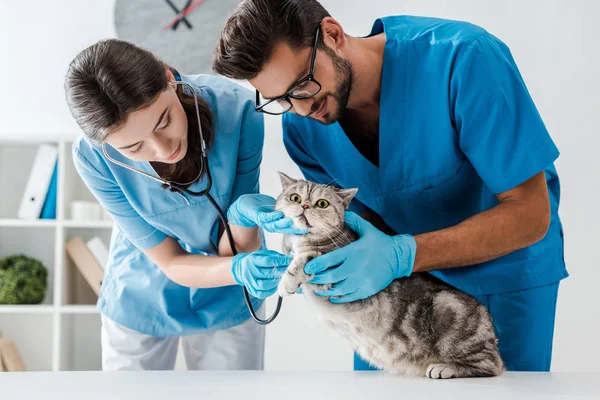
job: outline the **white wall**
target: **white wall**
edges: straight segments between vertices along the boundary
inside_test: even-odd
[[[600,2],[593,0],[435,0],[369,1],[326,0],[322,2],[351,35],[366,35],[375,17],[393,14],[426,15],[466,20],[483,26],[509,45],[548,128],[562,153],[556,165],[562,182],[561,216],[564,221],[567,263],[571,276],[561,284],[555,334],[553,371],[600,371],[598,347],[595,340],[600,327],[596,293],[600,274],[600,256],[597,251],[596,227],[600,225],[600,216],[595,207],[600,190],[597,180],[600,170],[596,155],[598,130],[595,118],[600,110],[600,76],[600,55],[597,39],[600,35]],[[67,64],[77,51],[97,39],[115,35],[112,23],[112,0],[86,2],[74,0],[18,2],[3,0],[0,4],[0,76],[4,78],[0,94],[0,135],[74,135],[79,132],[69,115],[63,100],[62,81]],[[346,345],[318,325],[299,296],[285,301],[280,318],[267,329],[266,368],[271,369],[350,369],[352,356]],[[261,180],[263,191],[276,196],[280,188],[276,171],[281,170],[299,177],[299,172],[286,155],[282,145],[278,117],[268,117],[265,154]],[[278,246],[278,238],[269,236],[269,245]]]
[[[71,136],[78,133],[78,128],[69,113],[64,100],[63,81],[69,62],[81,49],[99,39],[115,35],[112,20],[112,12],[113,0],[88,1],[66,0],[47,1],[35,0],[28,2],[0,0],[0,74],[4,81],[0,96],[0,108],[3,122],[0,127],[0,135],[12,135],[31,136],[40,135]]]

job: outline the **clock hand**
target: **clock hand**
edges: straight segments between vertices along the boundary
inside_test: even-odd
[[[178,26],[180,22],[182,22],[190,29],[192,29],[192,26],[188,19],[184,16],[177,20],[177,21],[172,27],[173,30],[177,29]],[[180,15],[180,11],[176,6],[171,0],[165,0],[166,2],[170,7],[178,16]],[[184,10],[189,6],[192,1],[193,0],[188,0],[188,1],[184,7]]]
[[[164,31],[170,28],[180,20],[186,16],[195,8],[199,5],[203,3],[205,0],[195,0],[194,2],[187,7],[174,18],[170,23],[163,27]]]

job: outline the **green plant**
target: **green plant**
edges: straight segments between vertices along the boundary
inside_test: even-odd
[[[46,268],[39,260],[23,255],[14,255],[0,260],[0,304],[38,304],[42,302],[46,294],[48,273]]]

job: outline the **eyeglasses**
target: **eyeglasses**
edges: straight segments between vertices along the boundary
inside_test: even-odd
[[[308,75],[294,83],[286,93],[282,96],[268,100],[261,104],[261,96],[258,90],[256,90],[256,111],[274,115],[284,114],[292,108],[292,104],[290,98],[302,100],[308,99],[314,97],[322,88],[320,83],[314,79],[314,71],[317,52],[317,47],[320,28],[317,28],[312,53],[310,67]]]

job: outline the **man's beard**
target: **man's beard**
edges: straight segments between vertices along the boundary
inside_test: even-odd
[[[338,78],[335,93],[329,92],[323,96],[320,102],[313,104],[311,113],[315,112],[321,107],[327,96],[331,96],[337,104],[337,110],[331,110],[332,103],[329,104],[330,109],[323,117],[323,121],[318,121],[326,125],[332,124],[343,118],[343,117],[349,98],[353,80],[353,75],[352,66],[349,61],[339,56],[325,45],[325,53],[329,55],[332,60],[336,74]]]

